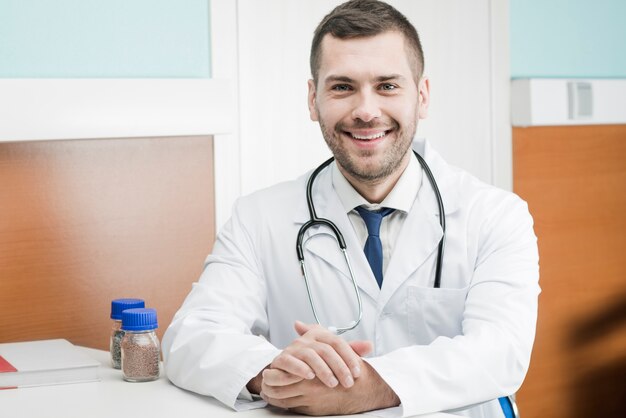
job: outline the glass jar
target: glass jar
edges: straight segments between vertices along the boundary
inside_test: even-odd
[[[124,332],[121,328],[122,316],[122,312],[127,309],[140,308],[145,308],[145,303],[142,299],[128,298],[124,298],[122,299],[116,299],[111,302],[111,312],[110,317],[113,321],[110,337],[110,346],[111,364],[114,369],[121,369],[121,352],[120,345]]]
[[[158,328],[156,310],[149,308],[138,308],[123,311],[122,316],[122,330],[125,332],[121,342],[121,366],[124,380],[131,382],[139,382],[150,381],[158,379],[160,375],[160,344],[155,330]]]

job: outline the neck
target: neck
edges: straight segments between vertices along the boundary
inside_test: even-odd
[[[410,156],[412,155],[412,151],[410,148],[402,159],[402,160],[398,167],[389,175],[380,179],[366,181],[355,177],[346,172],[338,163],[337,166],[343,175],[359,194],[365,198],[370,203],[381,203],[387,196],[395,186],[400,177],[408,165]]]

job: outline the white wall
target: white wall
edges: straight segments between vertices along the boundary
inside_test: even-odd
[[[25,141],[140,137],[159,136],[207,135],[232,131],[236,127],[234,105],[233,80],[210,78],[159,79],[155,78],[133,79],[105,78],[101,79],[83,78],[74,79],[60,78],[0,78],[0,141]]]
[[[317,125],[309,120],[307,105],[307,80],[311,77],[308,65],[310,45],[314,29],[323,16],[341,1],[333,0],[299,1],[287,0],[212,0],[213,77],[235,77],[238,90],[238,122],[236,131],[226,137],[216,137],[217,222],[218,228],[228,219],[233,201],[238,196],[278,182],[295,178],[318,164],[330,155]],[[509,105],[508,1],[499,0],[399,0],[390,2],[414,23],[422,40],[426,61],[425,73],[431,79],[431,99],[430,116],[418,126],[418,136],[428,138],[449,162],[466,169],[485,181],[511,189],[511,171]]]

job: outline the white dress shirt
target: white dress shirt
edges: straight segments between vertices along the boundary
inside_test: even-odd
[[[361,206],[368,210],[375,211],[385,208],[392,208],[396,210],[383,218],[380,231],[380,236],[383,252],[383,275],[391,258],[396,240],[409,211],[414,202],[421,185],[423,174],[423,170],[416,158],[412,156],[406,168],[391,191],[380,204],[369,202],[355,190],[338,168],[335,162],[332,166],[332,183],[349,218],[363,249],[368,236],[366,224],[355,208]]]

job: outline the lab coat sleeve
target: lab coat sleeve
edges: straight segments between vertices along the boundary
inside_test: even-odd
[[[478,208],[488,213],[477,227],[478,251],[465,305],[462,322],[462,334],[452,338],[440,336],[427,345],[417,345],[401,348],[384,355],[366,360],[400,397],[402,410],[398,415],[405,416],[466,408],[516,392],[522,383],[528,368],[535,332],[539,289],[538,280],[538,254],[532,219],[524,201],[511,194],[494,208]]]
[[[163,352],[166,376],[177,386],[200,394],[211,396],[237,410],[266,406],[263,401],[249,402],[245,385],[276,357],[281,351],[267,341],[268,325],[266,309],[266,287],[250,235],[244,226],[251,224],[243,219],[242,212],[236,203],[232,217],[218,237],[212,253],[206,260],[204,271],[172,321],[163,338]]]

